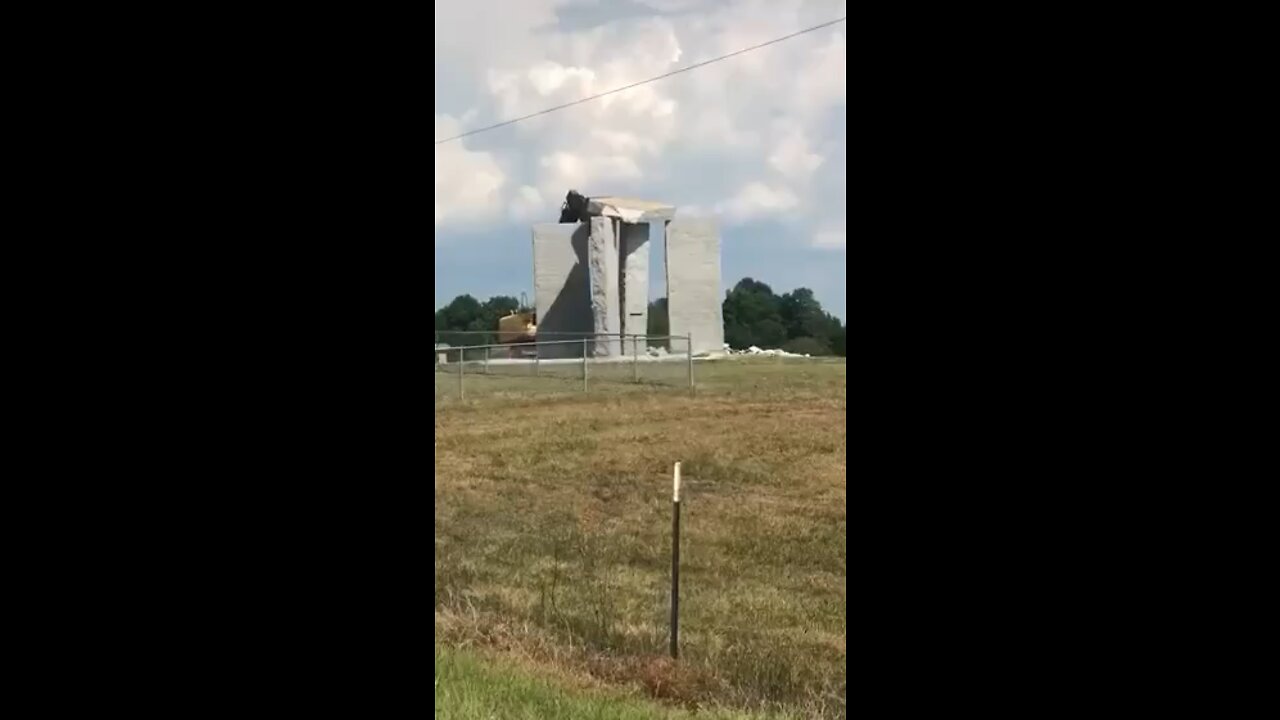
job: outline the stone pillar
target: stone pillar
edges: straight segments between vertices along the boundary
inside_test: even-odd
[[[723,329],[720,254],[720,237],[716,223],[709,219],[679,219],[668,222],[665,234],[666,264],[670,333],[674,336],[693,335],[693,353],[723,351]],[[673,341],[671,351],[679,353],[679,341]]]
[[[621,345],[618,336],[621,332],[620,283],[619,264],[620,260],[618,231],[613,220],[607,217],[591,217],[587,258],[590,287],[591,309],[594,332],[601,335],[595,337],[594,352],[597,357],[618,357],[621,353]]]
[[[538,329],[538,339],[543,341],[568,340],[573,337],[556,333],[590,333],[593,327],[590,292],[587,269],[587,226],[576,223],[564,224],[539,224],[533,226],[534,290]],[[545,358],[581,357],[581,344],[539,345],[539,356]]]
[[[626,334],[647,334],[648,320],[649,283],[650,227],[648,223],[622,223],[620,236],[621,270],[622,331]],[[624,352],[630,352],[630,344],[625,342]]]

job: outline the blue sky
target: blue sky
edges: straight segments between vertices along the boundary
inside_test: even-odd
[[[571,187],[589,195],[625,195],[673,203],[680,214],[715,215],[721,226],[724,289],[747,275],[771,284],[777,292],[808,286],[828,311],[845,318],[845,173],[846,169],[845,24],[838,24],[776,45],[602,99],[435,147],[436,307],[465,292],[478,296],[532,294],[531,223],[556,221],[565,192]],[[436,2],[435,138],[441,138],[581,98],[794,32],[845,15],[845,2],[822,0],[444,0]],[[651,298],[665,294],[661,272],[651,276]],[[655,243],[655,268],[661,268],[660,243]]]

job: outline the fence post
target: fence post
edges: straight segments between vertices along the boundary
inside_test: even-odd
[[[695,392],[693,362],[693,341],[691,332],[687,338],[687,362],[688,386],[691,394]]]
[[[488,375],[489,373],[490,349],[487,345],[485,348],[484,361],[484,374]]]
[[[633,336],[633,383],[639,383],[638,357],[638,336]]]
[[[672,543],[672,558],[670,624],[670,654],[673,659],[678,659],[679,655],[679,580],[680,558],[680,498],[681,462],[676,462],[674,468],[673,484]]]
[[[588,339],[584,338],[583,343],[583,360],[582,369],[583,389],[584,393],[588,391],[588,364],[587,360],[588,356]]]
[[[465,354],[465,350],[459,350],[459,360],[458,364],[459,368],[458,374],[459,394],[460,399],[465,399],[464,378]]]
[[[538,377],[540,373],[540,348],[535,340],[533,347],[535,355],[534,370],[534,376]]]

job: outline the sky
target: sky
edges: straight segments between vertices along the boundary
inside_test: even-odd
[[[465,292],[478,297],[532,295],[532,223],[558,221],[560,206],[569,188],[589,196],[620,195],[674,204],[678,215],[716,216],[721,226],[723,290],[747,276],[768,283],[777,293],[808,286],[829,313],[845,318],[846,23],[840,23],[744,55],[523,122],[435,146],[435,202],[436,308]],[[847,3],[841,0],[437,0],[435,4],[435,139],[441,139],[642,80],[844,16]],[[652,272],[650,299],[665,295],[664,273]],[[661,242],[655,242],[651,268],[662,268]]]

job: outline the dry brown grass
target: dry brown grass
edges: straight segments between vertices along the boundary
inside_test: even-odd
[[[548,395],[543,387],[509,388],[465,401],[438,397],[436,413],[436,517],[435,562],[437,642],[454,646],[478,645],[588,685],[639,687],[674,704],[786,709],[811,717],[845,716],[845,364],[835,363],[790,364],[737,362],[699,365],[697,394],[623,386],[589,394],[570,391]],[[682,460],[685,482],[682,579],[682,660],[675,665],[663,658],[667,647],[671,464]]]

